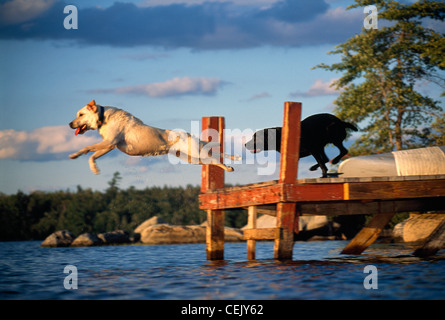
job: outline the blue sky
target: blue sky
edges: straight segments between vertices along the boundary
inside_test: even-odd
[[[310,68],[320,63],[331,63],[340,58],[326,55],[334,46],[361,31],[364,16],[363,9],[344,10],[353,1],[319,0],[306,1],[286,0],[262,0],[218,1],[182,0],[110,1],[10,0],[0,2],[0,109],[0,192],[7,193],[75,189],[77,185],[103,191],[116,170],[122,175],[121,188],[173,185],[200,184],[200,166],[187,164],[172,165],[166,157],[130,157],[116,150],[97,160],[101,175],[94,175],[89,169],[87,155],[71,161],[67,155],[101,139],[97,132],[90,131],[77,137],[67,124],[75,117],[76,111],[93,99],[99,104],[123,108],[150,125],[162,128],[191,130],[192,121],[198,121],[204,116],[224,116],[227,129],[253,130],[282,125],[283,101],[303,101],[303,117],[316,113],[332,111],[333,102],[338,94],[328,84],[340,75]],[[249,164],[245,161],[233,165],[236,171],[226,174],[226,183],[248,183],[278,178],[278,166],[272,175],[258,175],[258,161]],[[62,11],[68,3],[78,8],[78,29],[65,29],[63,23],[67,15]],[[300,160],[299,177],[318,177],[320,173],[307,171],[314,162],[313,157]],[[269,159],[278,161],[278,154],[272,153]],[[240,135],[233,138],[236,144],[242,142]],[[329,148],[328,156],[337,152]]]

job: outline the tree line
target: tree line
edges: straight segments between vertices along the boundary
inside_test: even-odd
[[[119,229],[132,233],[137,226],[153,216],[157,216],[174,225],[187,225],[200,224],[207,220],[205,211],[199,209],[199,201],[200,187],[189,185],[185,187],[154,187],[138,190],[133,187],[123,190],[119,188],[120,175],[117,171],[109,182],[109,186],[104,192],[87,189],[77,186],[76,192],[68,191],[44,192],[38,191],[27,194],[21,191],[11,195],[0,195],[0,241],[23,240],[42,240],[55,231],[65,229],[76,235],[88,232],[93,233],[101,233]],[[226,225],[232,227],[242,227],[246,222],[246,215],[235,211],[226,212]]]

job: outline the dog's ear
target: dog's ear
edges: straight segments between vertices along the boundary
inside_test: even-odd
[[[93,100],[88,104],[87,105],[88,110],[90,110],[94,112],[97,112],[97,108],[95,100]]]

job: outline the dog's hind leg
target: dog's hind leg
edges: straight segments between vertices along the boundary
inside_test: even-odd
[[[324,149],[321,149],[323,150],[319,152],[321,159],[322,162],[325,163],[329,162],[329,158],[326,155]],[[320,166],[318,163],[316,164],[311,167],[310,166],[310,171],[314,171],[317,170],[318,166],[319,168]],[[315,159],[315,156],[314,157]]]
[[[324,151],[323,148],[321,152],[316,152],[312,153],[313,156],[316,160],[318,164],[311,167],[310,170],[313,171],[319,166],[322,171],[322,176],[323,178],[327,177],[327,172],[328,170],[325,164],[324,160],[327,159],[326,154],[325,156]]]
[[[334,145],[339,149],[340,153],[339,155],[332,160],[332,164],[337,164],[341,159],[342,158],[348,153],[348,150],[343,146],[342,141],[338,142],[335,142]]]

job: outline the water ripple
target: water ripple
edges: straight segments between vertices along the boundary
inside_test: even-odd
[[[205,261],[205,244],[151,246],[143,245],[75,248],[39,248],[40,242],[0,242],[0,299],[250,299],[445,299],[445,276],[443,271],[445,264],[445,254],[441,254],[429,259],[421,259],[411,255],[412,250],[398,245],[374,245],[361,256],[344,256],[339,254],[346,242],[338,241],[298,242],[294,246],[294,261],[279,262],[273,259],[273,242],[261,242],[257,244],[257,260],[251,261],[246,260],[246,245],[242,243],[226,243],[226,261]],[[78,289],[68,290],[62,285],[66,276],[63,272],[65,265],[75,265],[78,270]],[[378,271],[378,290],[364,289],[363,282],[367,275],[363,272],[365,265],[374,265]]]

